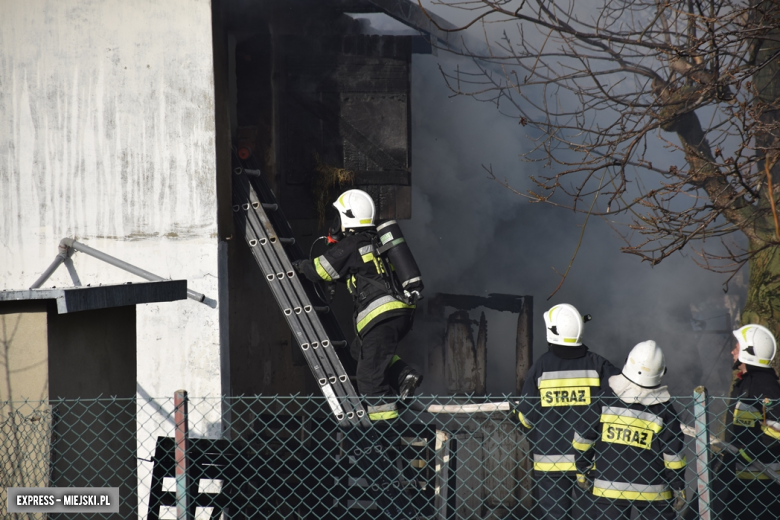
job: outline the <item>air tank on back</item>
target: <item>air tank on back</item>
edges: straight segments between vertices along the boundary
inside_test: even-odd
[[[405,291],[422,291],[423,285],[421,274],[418,266],[397,222],[392,220],[380,225],[376,228],[380,242],[380,246],[377,251],[381,255],[385,255],[393,265],[395,275]]]

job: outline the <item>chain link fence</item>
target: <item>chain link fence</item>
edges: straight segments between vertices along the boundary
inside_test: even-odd
[[[338,428],[324,398],[292,396],[245,398],[191,398],[177,410],[174,398],[67,400],[1,403],[0,499],[6,502],[6,487],[118,487],[121,495],[120,518],[158,519],[177,518],[193,519],[296,518],[326,519],[380,518],[475,519],[543,517],[547,511],[544,478],[569,484],[570,518],[618,518],[607,512],[615,504],[645,506],[648,501],[598,497],[576,485],[574,473],[534,470],[534,460],[542,454],[510,411],[520,399],[506,396],[471,399],[418,397],[407,403],[399,419],[377,423],[369,430]],[[753,409],[734,418],[735,401],[723,398],[675,397],[671,403],[685,434],[681,455],[686,492],[686,505],[679,511],[671,510],[671,493],[660,493],[650,518],[747,518],[744,512],[768,511],[777,518],[780,460],[778,435],[772,436],[764,402],[745,403]],[[596,398],[590,406],[572,406],[579,411],[596,410],[598,438],[593,443],[590,477],[598,479],[599,472],[636,463],[636,442],[623,442],[616,453],[605,450],[609,441],[601,403]],[[730,429],[749,427],[759,441],[749,446],[731,444]],[[47,518],[45,513],[6,514],[11,518]],[[584,432],[587,426],[580,421],[563,429]],[[536,402],[541,417],[554,417]],[[739,448],[748,448],[750,460],[740,455]]]

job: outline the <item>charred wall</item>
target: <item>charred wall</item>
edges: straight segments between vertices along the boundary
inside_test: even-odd
[[[333,216],[331,203],[342,190],[357,187],[371,194],[377,206],[379,219],[407,219],[411,217],[411,52],[425,51],[415,37],[361,34],[361,23],[344,14],[345,2],[302,2],[298,9],[290,9],[288,3],[271,1],[260,4],[225,2],[223,12],[226,37],[236,40],[234,50],[227,46],[232,97],[230,103],[236,107],[232,138],[234,163],[260,170],[278,199],[303,251],[307,254],[313,241],[324,233]],[[236,236],[227,242],[230,394],[316,392],[316,388],[269,290],[242,237]],[[350,299],[341,286],[330,305],[349,338],[353,337]],[[370,3],[352,2],[351,9],[374,9]],[[325,250],[322,242],[314,248],[315,256]]]

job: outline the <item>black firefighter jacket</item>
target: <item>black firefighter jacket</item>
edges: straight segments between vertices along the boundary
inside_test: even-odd
[[[762,474],[759,468],[751,463],[755,460],[759,460],[780,473],[780,411],[778,407],[780,396],[780,384],[773,368],[756,367],[748,365],[747,372],[743,373],[734,386],[731,396],[735,400],[731,408],[733,418],[729,430],[731,442],[742,449],[736,463],[735,470],[737,478],[769,480],[767,476]],[[766,422],[763,421],[766,412]]]
[[[685,460],[683,437],[677,413],[667,393],[662,397],[646,400],[647,404],[621,400],[609,386],[598,399],[599,403],[598,409],[589,411],[577,427],[572,444],[580,453],[577,462],[578,472],[585,474],[593,469],[593,493],[601,502],[605,499],[650,501],[669,500],[673,497],[672,490],[684,489]],[[624,377],[619,375],[612,379]]]
[[[305,259],[300,265],[306,277],[313,281],[333,281],[344,282],[353,297],[354,304],[353,315],[357,334],[364,336],[376,323],[391,317],[411,313],[415,307],[395,298],[382,273],[382,265],[378,260],[373,241],[376,233],[373,230],[347,234],[324,254],[311,261]]]
[[[551,345],[550,350],[539,358],[532,366],[527,375],[521,394],[522,399],[512,413],[518,421],[530,430],[529,437],[532,444],[535,471],[548,472],[575,472],[575,454],[571,442],[575,427],[582,415],[593,404],[593,398],[609,377],[620,372],[608,361],[599,355],[589,351],[586,346],[570,347]],[[568,360],[555,354],[567,355]]]

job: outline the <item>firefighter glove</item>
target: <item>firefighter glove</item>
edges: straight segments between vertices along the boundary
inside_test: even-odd
[[[577,480],[577,484],[583,491],[587,492],[591,491],[593,486],[593,482],[587,475],[583,474],[577,474],[576,478]]]
[[[673,497],[674,498],[673,507],[674,510],[679,512],[685,507],[686,503],[685,490],[681,489],[682,490],[675,490]]]
[[[301,265],[303,261],[301,260],[294,260],[292,263],[292,267],[299,273],[303,273],[302,267]]]

